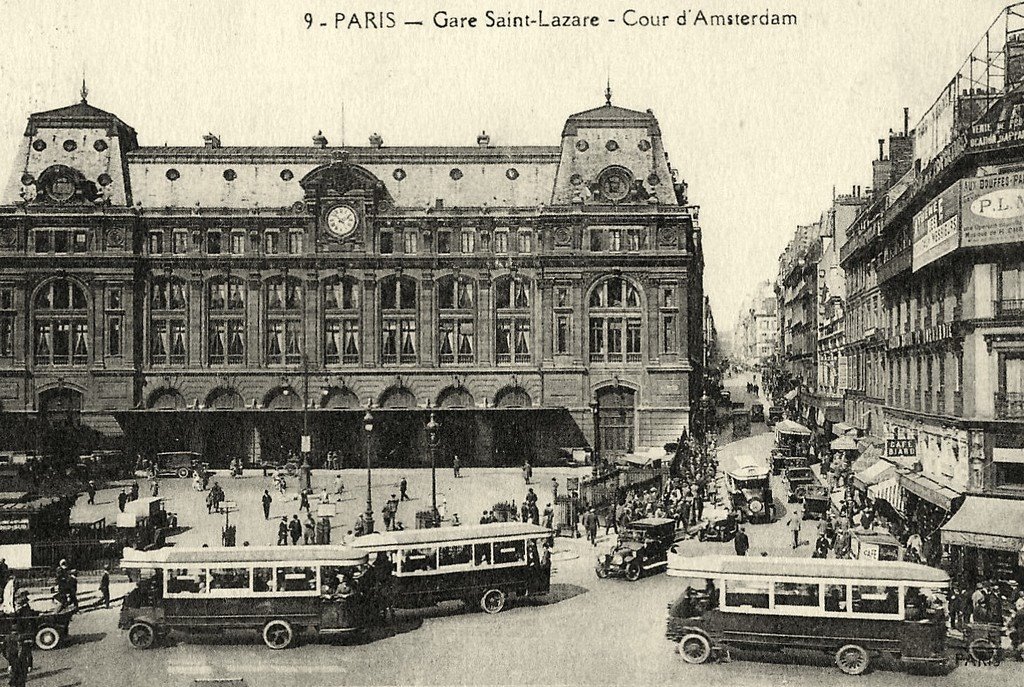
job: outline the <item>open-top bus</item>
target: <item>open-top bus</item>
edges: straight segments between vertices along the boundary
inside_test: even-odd
[[[287,649],[305,630],[324,636],[351,634],[365,629],[383,615],[388,572],[384,566],[369,565],[365,551],[329,546],[190,548],[170,547],[149,551],[125,549],[121,565],[136,584],[123,601],[118,628],[127,631],[128,640],[134,648],[147,649],[168,632],[221,632],[225,630],[253,630],[260,633],[268,648]]]
[[[678,644],[677,651],[686,663],[706,663],[714,653],[728,647],[767,650],[798,649],[823,651],[832,655],[839,669],[854,676],[868,670],[873,657],[885,652],[909,664],[929,664],[952,667],[946,649],[946,623],[945,602],[950,580],[946,572],[918,564],[859,560],[712,556],[688,558],[671,554],[667,574],[688,579],[682,595],[668,607],[667,637]]]
[[[548,593],[550,585],[550,562],[543,562],[540,552],[543,541],[553,536],[553,532],[541,526],[516,521],[478,525],[385,532],[358,537],[349,545],[368,553],[383,552],[392,560],[393,580],[389,605],[402,608],[422,607],[449,600],[462,600],[469,608],[478,607],[490,614],[501,612],[511,595],[532,596]]]

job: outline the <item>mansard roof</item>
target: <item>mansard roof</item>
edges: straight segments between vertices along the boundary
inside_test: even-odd
[[[136,131],[115,115],[94,106],[83,100],[78,103],[68,106],[31,114],[28,123],[27,136],[33,136],[39,128],[105,128],[112,133],[131,139],[132,143],[131,148],[136,146]]]
[[[612,105],[609,102],[602,106],[574,114],[568,117],[562,136],[575,135],[579,128],[646,128],[650,135],[660,135],[660,130],[657,120],[651,111],[642,112]]]

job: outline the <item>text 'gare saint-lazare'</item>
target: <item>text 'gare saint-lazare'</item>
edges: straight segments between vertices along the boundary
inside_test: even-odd
[[[603,24],[615,24],[616,20],[612,18],[603,19],[596,15],[585,15],[546,13],[542,10],[528,13],[499,12],[492,10],[485,11],[482,18],[474,15],[456,15],[440,9],[433,16],[433,24],[439,28],[574,28],[597,27]],[[653,14],[630,8],[624,11],[619,21],[627,27],[712,26],[770,26],[797,25],[796,14],[780,14],[767,11],[760,13],[709,14],[701,10],[683,10],[676,14]]]

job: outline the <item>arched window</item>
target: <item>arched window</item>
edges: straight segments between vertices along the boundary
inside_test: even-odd
[[[460,363],[471,363],[475,361],[475,321],[474,316],[475,294],[475,283],[470,279],[463,277],[449,276],[439,280],[438,292],[439,341],[438,345],[439,362],[443,364]]]
[[[149,338],[150,362],[154,365],[185,364],[187,357],[188,343],[187,312],[187,287],[184,280],[172,277],[154,279],[150,286],[150,315]]]
[[[280,277],[266,281],[266,315],[267,319],[265,351],[267,364],[298,364],[302,362],[303,348],[302,342],[303,330],[303,291],[301,281],[296,278]]]
[[[242,278],[232,277],[223,277],[210,282],[208,290],[208,345],[207,352],[208,362],[213,365],[243,364],[245,355],[245,337],[246,287]]]
[[[352,278],[337,278],[324,283],[324,330],[325,334],[324,361],[326,365],[355,364],[360,363],[360,305],[358,280]]]
[[[381,364],[409,364],[417,362],[417,285],[414,279],[409,277],[393,275],[382,280],[380,288],[381,318]]]
[[[591,362],[620,362],[637,363],[642,361],[641,338],[643,316],[639,290],[629,281],[620,277],[608,277],[596,285],[591,292],[589,302],[589,345]]]
[[[495,298],[496,320],[495,342],[496,362],[500,364],[517,363],[527,363],[531,362],[532,340],[532,320],[530,307],[531,301],[531,283],[528,278],[517,275],[509,275],[495,280]]]
[[[34,347],[36,364],[47,365],[84,365],[88,363],[89,343],[88,307],[84,290],[76,284],[66,279],[56,279],[45,284],[36,295],[34,306]]]

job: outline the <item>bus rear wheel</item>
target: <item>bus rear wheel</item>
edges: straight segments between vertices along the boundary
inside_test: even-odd
[[[136,622],[128,629],[128,639],[131,646],[137,649],[148,649],[152,647],[155,642],[156,634],[153,626],[145,622]]]
[[[35,635],[35,644],[41,650],[47,651],[55,649],[61,643],[62,635],[58,629],[50,626],[39,627]]]
[[[702,664],[708,661],[711,655],[711,646],[709,640],[705,635],[697,633],[691,633],[683,636],[679,642],[678,651],[681,658],[686,662],[692,664]]]
[[[863,647],[853,644],[842,646],[835,654],[835,661],[838,668],[847,675],[861,675],[867,670],[870,664],[870,658],[868,653]]]
[[[489,614],[496,614],[504,609],[507,598],[506,593],[500,589],[490,589],[483,594],[480,601],[480,606],[483,611]]]
[[[265,643],[269,648],[276,650],[286,649],[293,644],[294,638],[294,632],[291,624],[284,620],[278,619],[268,621],[264,627],[262,635]]]

